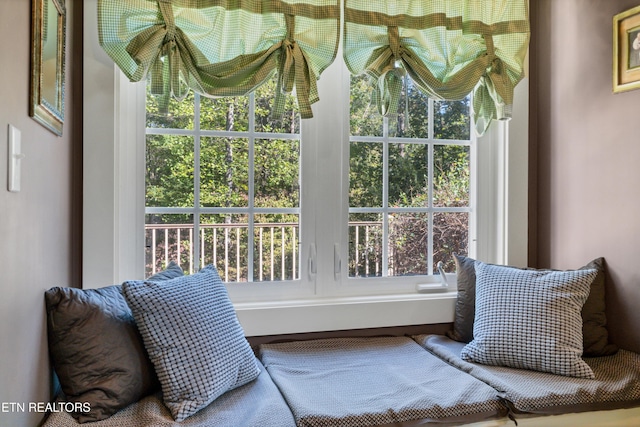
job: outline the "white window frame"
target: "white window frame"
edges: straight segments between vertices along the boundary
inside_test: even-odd
[[[97,39],[97,0],[87,0],[85,10],[83,132],[84,149],[83,158],[83,288],[94,288],[144,277],[144,207],[140,200],[144,200],[144,127],[145,83],[131,84],[101,49]],[[440,293],[417,293],[415,279],[408,279],[399,288],[395,277],[393,291],[383,284],[379,290],[363,297],[358,286],[343,286],[342,281],[347,269],[344,264],[337,273],[333,268],[319,269],[308,287],[296,294],[291,286],[278,284],[280,290],[263,300],[250,302],[242,295],[231,293],[238,316],[248,336],[452,322],[456,296],[455,287]],[[528,78],[517,86],[512,121],[494,122],[485,136],[477,140],[477,174],[471,179],[477,187],[477,222],[471,227],[477,231],[470,244],[475,246],[475,257],[488,262],[527,265]],[[346,244],[340,244],[340,234],[346,235],[346,205],[331,215],[318,216],[304,209],[313,209],[313,203],[303,197],[301,204],[306,221],[313,221],[317,231],[315,244],[302,244],[301,257],[303,265],[316,247],[315,262],[318,266],[334,266],[346,249]],[[319,200],[334,197],[331,186],[342,185],[344,194],[348,191],[348,182],[342,175],[328,172],[316,167],[322,159],[301,166],[316,174],[317,179],[304,185],[316,187],[306,190]],[[343,114],[345,106],[337,109],[331,101],[331,91],[323,91],[323,85],[345,71],[338,66],[326,70],[318,84],[322,101],[314,106],[314,114]],[[322,133],[325,140],[348,141],[348,122],[342,126],[318,128],[317,122],[304,120],[302,124],[304,134]],[[331,147],[337,157],[348,156],[348,143]],[[343,230],[337,229],[334,224],[342,224]]]

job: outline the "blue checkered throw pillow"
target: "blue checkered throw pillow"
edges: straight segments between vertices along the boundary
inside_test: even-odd
[[[153,364],[162,387],[163,399],[176,421],[182,421],[206,406],[222,394],[251,381],[258,376],[259,370],[255,357],[245,337],[227,293],[226,289],[214,267],[210,266],[195,274],[161,282],[145,281],[131,281],[123,283],[123,292],[132,311],[146,349]]]
[[[527,369],[582,378],[595,378],[592,370],[582,359],[583,346],[581,310],[588,296],[591,283],[598,272],[592,269],[568,271],[551,271],[527,270],[491,265],[476,261],[476,311],[473,331],[474,339],[462,349],[461,356],[464,360],[483,364]]]

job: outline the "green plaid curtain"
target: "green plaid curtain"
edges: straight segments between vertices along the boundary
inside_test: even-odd
[[[282,112],[285,93],[296,92],[302,118],[312,117],[311,104],[318,100],[316,81],[322,72],[335,58],[340,30],[340,0],[98,0],[99,37],[101,45],[132,82],[151,77],[152,92],[166,98],[173,96],[181,100],[191,89],[201,94],[213,96],[235,96],[249,93],[277,73],[278,79],[275,113]],[[375,98],[382,114],[396,113],[404,74],[408,73],[420,89],[435,98],[453,100],[463,98],[474,90],[474,113],[479,132],[484,132],[491,120],[510,117],[514,86],[523,78],[523,63],[528,46],[529,30],[527,0],[344,0],[344,59],[352,74],[368,73],[376,83]]]
[[[354,74],[366,73],[371,76],[376,84],[375,99],[382,114],[396,113],[405,73],[409,75],[420,89],[436,99],[454,100],[463,98],[474,90],[474,111],[478,132],[483,134],[492,119],[510,118],[514,87],[523,77],[523,65],[529,42],[529,25],[527,0],[376,0],[345,0],[344,33],[344,58],[349,69]]]
[[[191,89],[203,95],[218,96],[235,96],[247,94],[278,72],[278,92],[274,109],[276,114],[284,109],[284,93],[296,92],[301,115],[305,119],[312,116],[311,104],[318,100],[316,81],[322,72],[335,58],[338,44],[340,8],[337,0],[98,0],[99,41],[101,45],[131,81],[139,81],[150,76],[152,93],[163,96],[168,103],[169,96],[183,99]]]

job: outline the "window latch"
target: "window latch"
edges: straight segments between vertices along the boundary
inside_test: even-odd
[[[418,284],[415,289],[419,292],[439,292],[448,291],[449,287],[448,281],[445,273],[444,268],[442,261],[438,261],[437,268],[439,275],[440,283],[436,283]]]
[[[315,244],[310,245],[310,246],[308,262],[308,272],[310,279],[314,278],[317,271],[316,249],[316,248]]]

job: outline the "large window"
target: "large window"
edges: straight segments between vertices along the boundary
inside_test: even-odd
[[[331,93],[328,101],[321,100],[313,119],[316,133],[301,124],[293,98],[289,98],[284,116],[273,118],[271,113],[276,87],[274,80],[245,97],[211,99],[193,94],[180,103],[172,100],[164,112],[160,100],[148,93],[146,105],[146,151],[145,220],[146,274],[152,274],[171,260],[178,260],[185,271],[193,272],[208,264],[215,264],[225,282],[315,282],[313,293],[318,293],[317,269],[331,270],[338,285],[349,288],[352,279],[386,283],[386,291],[397,288],[393,282],[425,282],[437,280],[439,261],[450,272],[454,271],[452,252],[467,254],[469,250],[471,216],[474,212],[471,173],[474,163],[469,99],[448,102],[429,99],[406,77],[398,114],[387,118],[377,114],[368,77],[352,77],[340,72],[344,81],[330,81]],[[333,244],[333,265],[317,263],[318,244],[328,244]],[[338,122],[322,112],[347,106]],[[339,211],[337,223],[319,225],[317,220]],[[379,293],[380,287],[364,286],[357,293]],[[338,185],[322,178],[328,172],[340,177]],[[323,131],[329,127],[347,129],[338,135]],[[318,235],[327,233],[336,236],[321,243]]]
[[[409,104],[409,115],[398,116],[400,123],[378,116],[368,94],[350,100],[350,74],[338,59],[322,73],[318,86],[321,101],[313,105],[313,120],[290,120],[298,129],[260,130],[258,121],[261,95],[234,100],[202,98],[179,104],[183,111],[170,107],[173,116],[147,117],[145,97],[144,84],[132,84],[99,46],[96,0],[86,0],[84,18],[83,165],[83,288],[95,288],[139,278],[180,254],[182,268],[193,271],[216,258],[224,280],[224,259],[228,259],[228,290],[247,336],[451,322],[455,310],[455,279],[449,276],[450,292],[430,292],[432,287],[415,285],[440,282],[435,267],[439,260],[447,261],[451,250],[465,251],[487,262],[526,265],[527,224],[527,154],[528,80],[517,85],[511,122],[494,121],[482,138],[455,132],[467,128],[468,104],[427,101],[417,93],[402,100],[400,110]],[[254,177],[261,164],[248,160],[250,143],[261,145],[262,141],[296,144],[300,154],[297,167],[298,205],[266,207],[258,199],[262,191]],[[376,199],[351,197],[359,183],[349,178],[357,170],[351,148],[358,145],[381,160],[383,168],[376,168],[376,184],[359,188],[378,194],[377,186],[383,188]],[[152,177],[146,165],[146,142],[160,150],[182,152],[184,156],[161,162]],[[226,162],[202,160],[202,149],[221,156],[229,142],[233,150],[232,179],[226,181]],[[417,234],[394,238],[398,215],[421,219],[410,223],[421,228]],[[399,170],[415,158],[422,169],[397,191]],[[159,193],[173,191],[175,203],[162,201],[163,194],[149,195],[144,181],[151,182]],[[162,183],[173,174],[185,177],[184,188]],[[246,202],[233,198],[229,207],[221,201],[226,194],[247,196]],[[226,133],[230,100],[233,106],[233,131]],[[296,237],[278,227],[297,221]],[[203,173],[225,177],[217,181],[202,181]],[[361,215],[366,223],[357,230],[353,215]],[[361,119],[362,127],[351,131],[351,119]],[[415,204],[419,195],[430,197],[430,204]],[[180,240],[179,246],[163,246],[162,240]],[[455,109],[461,109],[467,117],[454,120]],[[365,93],[368,89],[363,80],[355,79]],[[289,244],[293,252],[275,252]],[[412,105],[422,102],[424,108],[414,111]],[[272,276],[270,244],[274,244]],[[205,104],[223,104],[214,111]],[[265,92],[264,99],[268,104],[273,95]],[[264,224],[274,227],[263,229],[260,245],[260,228]],[[401,254],[408,255],[398,268]],[[360,179],[374,178],[360,172]],[[468,164],[467,173],[457,169]],[[351,118],[350,103],[356,117]],[[150,231],[155,226],[155,240]],[[427,120],[419,118],[429,112]]]

